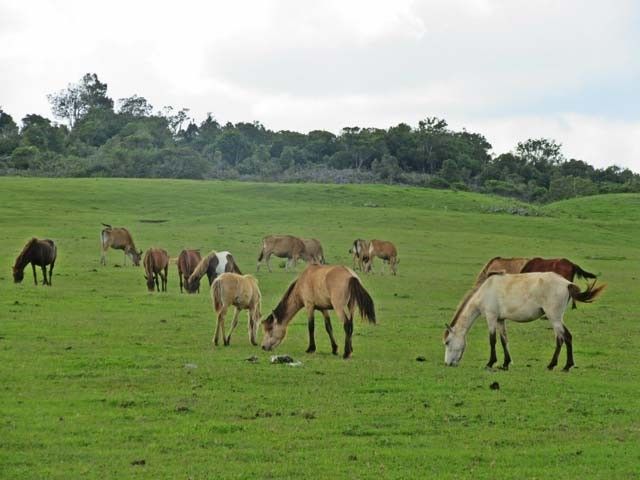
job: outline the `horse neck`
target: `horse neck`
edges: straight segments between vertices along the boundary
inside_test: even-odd
[[[33,251],[36,244],[35,242],[30,242],[19,255],[16,259],[15,266],[13,266],[17,269],[24,269],[27,264],[29,263],[31,255],[30,255]]]
[[[297,312],[302,309],[304,305],[302,301],[295,288],[289,293],[289,294],[286,298],[282,299],[280,303],[275,310],[281,310],[280,315],[276,315],[278,323],[283,323],[286,325],[290,322]]]
[[[458,309],[455,315],[451,326],[455,332],[457,334],[465,336],[481,312],[477,304],[477,299],[479,290],[474,290]]]

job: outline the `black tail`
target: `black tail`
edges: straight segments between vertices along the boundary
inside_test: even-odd
[[[349,308],[352,309],[357,303],[361,317],[371,323],[376,323],[376,320],[374,304],[372,298],[364,288],[357,277],[351,277],[348,285],[350,297],[349,300]]]
[[[260,262],[263,260],[264,252],[264,248],[263,248],[260,253],[257,261]]]
[[[574,284],[569,284],[568,288],[570,296],[574,301],[578,301],[584,303],[592,303],[602,292],[605,288],[606,284],[595,287],[595,284],[589,285],[585,291],[581,292],[578,286]]]
[[[109,224],[106,224],[101,222],[101,224],[109,229],[110,229],[114,228]]]
[[[589,278],[596,279],[597,277],[596,275],[589,272],[585,271],[578,266],[578,265],[574,264],[574,275],[576,275],[581,278],[585,279]]]

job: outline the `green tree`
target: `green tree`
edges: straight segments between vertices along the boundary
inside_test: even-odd
[[[85,115],[93,108],[98,108],[113,109],[113,100],[107,96],[107,84],[100,81],[95,73],[88,73],[84,75],[79,84],[69,84],[67,88],[56,93],[47,95],[48,100],[51,105],[54,116],[68,121],[70,128],[73,128],[76,122]]]

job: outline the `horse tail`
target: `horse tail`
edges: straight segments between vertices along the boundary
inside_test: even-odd
[[[362,285],[358,277],[352,276],[349,280],[348,288],[349,290],[349,297],[348,306],[350,310],[357,304],[361,317],[371,323],[376,323],[374,303],[371,297]]]
[[[595,274],[588,272],[584,270],[576,264],[573,264],[574,275],[576,275],[581,278],[587,279],[588,278],[596,279],[597,277]]]
[[[570,297],[575,301],[578,301],[584,303],[592,303],[602,292],[605,288],[606,284],[595,287],[595,284],[589,285],[585,291],[581,292],[579,287],[571,282],[568,287]]]
[[[219,312],[223,305],[222,288],[222,283],[218,278],[213,282],[212,289],[212,298],[216,312]]]
[[[259,254],[258,260],[256,261],[261,262],[263,260],[265,247],[264,242],[261,250]]]

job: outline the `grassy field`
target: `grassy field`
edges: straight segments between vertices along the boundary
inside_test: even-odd
[[[291,185],[150,180],[69,180],[0,178],[0,478],[115,478],[493,478],[640,478],[640,360],[639,281],[640,195],[615,195],[577,199],[539,208],[535,217],[486,212],[512,206],[509,200],[467,193],[381,186]],[[107,268],[99,266],[100,221],[130,228],[139,248],[164,247],[175,257],[183,247],[232,251],[243,271],[253,272],[262,235],[282,232],[321,239],[329,263],[352,263],[347,251],[354,237],[394,240],[401,259],[398,276],[363,275],[363,283],[375,299],[379,325],[356,322],[352,360],[331,356],[329,342],[317,314],[316,339],[319,352],[308,356],[306,322],[301,312],[278,351],[303,361],[301,368],[269,364],[269,355],[248,344],[245,314],[230,347],[211,348],[214,322],[208,293],[180,295],[175,265],[171,267],[167,294],[147,293],[141,268],[123,267],[121,251],[110,251]],[[565,319],[573,334],[576,368],[569,373],[545,370],[555,344],[547,321],[508,325],[513,365],[509,372],[484,370],[489,353],[486,324],[480,319],[470,333],[467,350],[459,368],[443,367],[442,331],[483,263],[494,256],[566,256],[610,285],[598,302],[567,311]],[[30,236],[54,238],[59,248],[52,288],[34,287],[29,267],[22,284],[13,284],[10,266]],[[274,258],[274,273],[259,272],[264,313],[273,308],[293,277]],[[343,331],[333,320],[342,351]],[[244,360],[252,355],[260,357],[256,364]],[[499,381],[499,391],[488,387]]]

